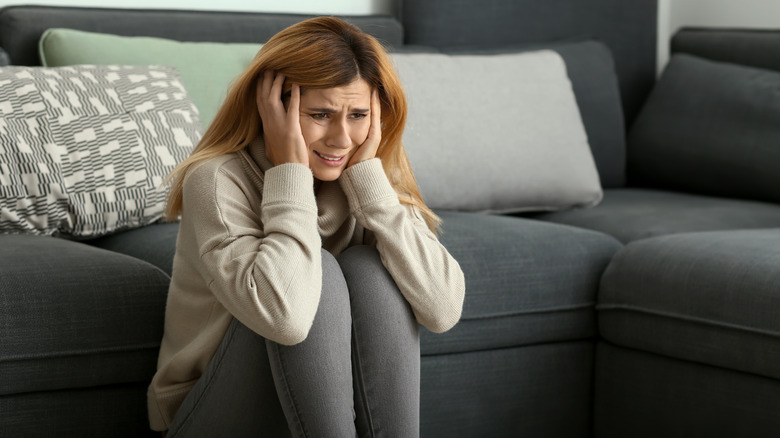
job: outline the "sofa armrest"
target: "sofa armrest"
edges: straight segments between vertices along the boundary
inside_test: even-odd
[[[729,62],[749,66],[780,71],[780,30],[753,29],[682,28],[671,38],[671,53],[685,53],[718,61]]]

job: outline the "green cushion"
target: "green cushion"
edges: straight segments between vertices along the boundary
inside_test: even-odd
[[[210,123],[225,97],[228,86],[246,67],[260,48],[261,44],[245,43],[182,42],[168,39],[148,37],[129,37],[58,28],[52,28],[44,32],[39,43],[39,48],[42,65],[52,67],[81,64],[116,65],[167,65],[175,67],[179,72],[183,83],[190,97],[200,111],[200,118],[204,128]]]

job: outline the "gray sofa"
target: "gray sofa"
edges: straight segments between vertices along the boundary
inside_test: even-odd
[[[552,49],[565,61],[603,191],[603,200],[595,207],[493,214],[477,211],[437,209],[444,221],[442,239],[466,274],[467,292],[462,321],[444,335],[422,334],[421,435],[456,437],[538,436],[542,437],[773,436],[780,426],[780,270],[780,196],[776,163],[780,162],[780,57],[780,32],[682,29],[672,40],[673,61],[657,82],[655,76],[656,1],[562,1],[555,7],[543,0],[481,2],[437,0],[399,1],[397,17],[352,17],[353,21],[397,50],[413,47],[431,53],[501,53]],[[155,368],[177,229],[177,224],[156,224],[85,241],[34,235],[0,235],[0,436],[147,436],[145,390]],[[148,35],[191,41],[258,42],[304,16],[33,7],[0,9],[0,43],[15,65],[38,65],[37,39],[47,27],[65,27],[123,35]]]

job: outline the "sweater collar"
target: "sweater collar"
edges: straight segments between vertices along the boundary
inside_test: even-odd
[[[247,147],[248,152],[257,165],[259,166],[263,173],[267,172],[273,166],[269,159],[268,159],[266,155],[264,142],[262,136],[258,136],[257,138],[250,143]]]

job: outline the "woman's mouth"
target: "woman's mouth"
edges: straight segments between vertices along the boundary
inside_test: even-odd
[[[345,159],[346,155],[338,156],[336,155],[324,154],[314,150],[313,152],[320,160],[322,162],[326,165],[333,167],[338,167],[342,165]]]

